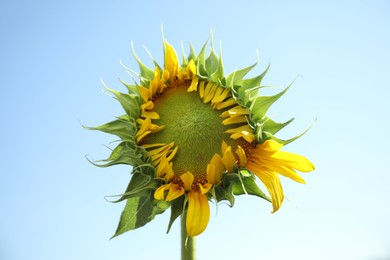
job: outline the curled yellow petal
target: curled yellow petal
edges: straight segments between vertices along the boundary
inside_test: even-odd
[[[273,213],[277,211],[280,207],[284,199],[284,195],[282,186],[280,180],[280,179],[276,172],[268,171],[265,170],[259,171],[250,166],[248,166],[263,183],[267,189],[270,195],[273,207]]]
[[[239,160],[239,166],[241,167],[245,167],[247,163],[247,158],[246,154],[244,150],[241,146],[238,145],[236,151],[237,156],[238,154]]]
[[[165,191],[168,190],[169,190],[171,184],[165,184],[156,189],[156,191],[154,193],[154,198],[157,200],[165,200]]]
[[[201,194],[205,194],[211,189],[213,185],[209,183],[206,183],[202,185],[200,184],[198,184]]]
[[[182,180],[186,191],[190,191],[194,180],[194,177],[192,173],[188,171],[184,173],[180,176],[181,181]]]
[[[208,224],[210,216],[210,210],[208,201],[207,196],[203,194],[199,191],[190,191],[188,194],[188,207],[186,221],[186,228],[188,236],[193,237],[198,235],[202,233],[206,228]]]
[[[181,196],[185,193],[184,188],[177,184],[175,184],[171,183],[169,191],[166,198],[166,201],[171,201]]]

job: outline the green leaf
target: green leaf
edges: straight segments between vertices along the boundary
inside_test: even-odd
[[[180,196],[180,197],[176,199],[171,202],[171,214],[167,230],[167,232],[168,234],[170,230],[172,226],[172,225],[177,218],[183,213],[185,201],[185,196]]]
[[[122,213],[120,219],[118,226],[113,238],[126,232],[143,226],[152,220],[153,220],[156,215],[164,212],[170,205],[164,201],[158,201],[153,199],[153,192],[149,196],[143,197],[134,197],[127,200],[125,208]]]
[[[258,121],[263,119],[266,113],[272,104],[276,101],[287,91],[289,87],[286,88],[286,89],[279,93],[275,95],[271,96],[257,96],[253,101],[253,102],[250,107],[251,113],[250,119],[255,122],[259,122]]]

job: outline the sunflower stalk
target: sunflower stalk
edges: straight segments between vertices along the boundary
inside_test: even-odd
[[[196,260],[196,237],[189,237],[186,230],[186,219],[187,211],[185,211],[182,216],[181,219],[181,260]]]

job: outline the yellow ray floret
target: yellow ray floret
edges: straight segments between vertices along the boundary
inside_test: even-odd
[[[164,67],[169,73],[169,79],[170,83],[173,83],[177,74],[179,66],[177,55],[174,49],[169,43],[165,41],[164,44],[165,50],[165,54]]]
[[[244,138],[247,142],[251,143],[256,140],[256,137],[252,129],[249,125],[244,125],[239,127],[230,129],[224,132],[230,134],[231,134],[230,138],[237,140],[235,139]]]
[[[273,140],[268,140],[262,144],[257,144],[256,147],[251,150],[251,153],[247,161],[246,167],[254,173],[263,182],[270,194],[273,206],[273,212],[277,211],[280,207],[284,199],[284,195],[278,174],[280,174],[300,183],[305,183],[295,170],[305,172],[309,172],[315,169],[314,165],[305,157],[292,153],[280,151],[283,145]]]

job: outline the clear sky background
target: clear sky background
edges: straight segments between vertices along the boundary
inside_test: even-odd
[[[179,222],[175,223],[170,233],[166,234],[169,212],[159,216],[145,227],[110,240],[115,230],[124,204],[110,204],[103,197],[123,192],[129,180],[129,167],[119,166],[108,169],[96,168],[86,161],[85,154],[94,160],[106,158],[109,152],[103,145],[115,140],[114,136],[82,129],[81,125],[100,125],[121,114],[122,110],[118,103],[102,92],[101,77],[110,88],[126,91],[117,78],[132,81],[119,62],[139,71],[131,52],[132,40],[139,56],[148,66],[153,65],[143,47],[144,45],[162,65],[161,23],[166,39],[180,52],[182,42],[187,53],[190,41],[198,52],[212,29],[217,47],[221,41],[226,73],[256,62],[256,49],[261,62],[251,75],[260,74],[269,63],[271,67],[263,83],[282,89],[298,77],[292,88],[268,113],[280,122],[295,116],[293,124],[281,133],[279,137],[291,137],[305,129],[317,119],[313,128],[303,137],[284,149],[305,155],[315,163],[317,170],[303,175],[308,184],[303,185],[284,179],[283,184],[288,199],[276,214],[271,214],[271,205],[262,200],[246,196],[238,197],[234,209],[222,204],[212,209],[209,227],[198,239],[198,259],[253,259],[382,260],[390,258],[390,182],[389,161],[390,1],[384,1],[223,1],[14,1],[0,2],[0,120],[1,124],[0,189],[0,260],[135,259],[180,259]]]

